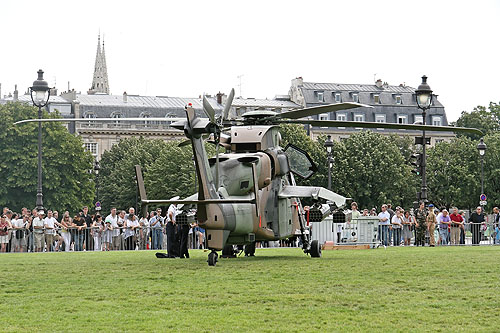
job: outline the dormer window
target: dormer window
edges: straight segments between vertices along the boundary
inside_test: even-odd
[[[324,102],[324,92],[322,91],[317,91],[315,92],[316,96],[318,102]]]
[[[119,112],[114,112],[111,114],[111,118],[117,119],[114,123],[117,125],[121,123],[120,122],[118,119],[123,118],[123,115]]]
[[[374,101],[375,104],[380,104],[380,95],[376,94],[373,95]]]
[[[442,124],[442,120],[441,116],[432,116],[432,125],[435,126],[441,126]]]
[[[408,118],[407,115],[398,115],[397,118],[397,123],[401,124],[405,124],[409,123],[407,121]]]
[[[402,104],[402,102],[401,95],[397,95],[395,96],[396,102],[396,104]]]
[[[359,101],[359,97],[358,93],[352,93],[352,96],[353,102],[358,103]]]
[[[341,94],[339,93],[335,93],[334,95],[335,101],[336,103],[340,103],[341,101]]]
[[[386,115],[384,114],[376,114],[375,119],[376,122],[379,123],[385,123],[386,121]]]
[[[346,121],[347,119],[347,114],[345,113],[337,113],[336,116],[336,120],[339,121]]]

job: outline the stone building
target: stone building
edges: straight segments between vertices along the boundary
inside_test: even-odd
[[[349,84],[305,82],[301,76],[292,80],[289,92],[290,100],[304,107],[309,107],[346,102],[356,102],[372,106],[370,107],[361,107],[348,110],[326,113],[314,116],[315,119],[322,120],[358,121],[408,124],[419,123],[423,121],[421,110],[417,108],[415,97],[415,89],[404,84],[393,86],[378,80],[373,84]],[[432,105],[426,116],[426,124],[437,126],[447,126],[448,123],[444,107],[434,94]],[[348,137],[352,132],[362,130],[357,128],[312,128],[311,135],[315,138],[322,134],[330,134],[335,141]],[[436,132],[429,131],[427,135],[431,137],[431,145],[444,140],[448,141],[456,135],[452,133]],[[415,136],[421,135],[420,131],[378,129],[374,131],[384,134],[393,134]]]

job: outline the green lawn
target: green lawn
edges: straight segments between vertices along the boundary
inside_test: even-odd
[[[207,252],[191,251],[192,259],[156,259],[153,252],[128,252],[13,254],[0,254],[0,331],[25,331],[185,331],[189,332],[238,331],[324,331],[500,331],[498,317],[500,309],[500,247],[418,248],[411,247],[370,250],[324,251],[321,259],[308,258],[298,249],[258,249],[255,258],[221,259],[215,268],[206,264]]]

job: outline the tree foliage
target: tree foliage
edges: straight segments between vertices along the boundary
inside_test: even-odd
[[[177,195],[183,198],[196,192],[192,146],[188,145],[183,147],[178,147],[179,141],[177,140],[166,142],[160,139],[151,140],[140,137],[135,137],[123,140],[108,151],[104,153],[101,160],[100,189],[102,203],[105,210],[115,207],[119,209],[124,209],[136,206],[136,197],[139,202],[135,174],[135,165],[140,165],[142,170],[148,199],[168,199]],[[206,144],[207,154],[211,156],[215,154],[215,148],[210,144]],[[141,205],[137,203],[138,208]]]
[[[456,125],[460,127],[465,127],[476,128],[482,130],[485,134],[485,135],[493,133],[500,129],[500,105],[496,103],[490,102],[488,108],[483,106],[479,106],[475,107],[473,111],[469,113],[470,112],[462,111],[460,118],[456,121]],[[476,140],[481,138],[477,135],[471,134],[463,134],[463,135]]]
[[[412,141],[409,137],[386,136],[370,131],[361,131],[353,134],[348,138],[340,142],[334,142],[332,149],[333,162],[332,171],[332,190],[344,196],[352,198],[362,207],[378,207],[385,202],[390,202],[396,205],[410,206],[415,197],[416,189],[416,179],[412,176],[410,167],[408,163],[409,157],[414,149]],[[326,149],[323,147],[326,137],[322,136],[316,141],[311,140],[302,126],[298,125],[282,125],[281,133],[283,138],[283,146],[290,142],[307,151],[311,156],[318,166],[318,173],[307,182],[300,182],[301,184],[327,187],[328,171]]]
[[[480,167],[476,145],[478,143],[467,137],[459,137],[447,142],[443,142],[439,143],[434,147],[428,150],[427,167],[427,173],[429,200],[438,206],[455,206],[467,208],[477,205],[480,192]]]
[[[93,164],[93,159],[90,153],[84,150],[82,139],[69,133],[63,125],[55,123],[42,123],[42,172],[43,198],[44,206],[51,209],[76,211],[85,205],[90,205],[94,196],[95,183],[94,176],[91,172]],[[22,207],[34,207],[36,203],[38,154],[37,146],[38,134],[38,125],[34,123],[16,125],[12,124],[18,120],[38,118],[38,109],[26,104],[16,103],[0,104],[0,125],[2,129],[0,133],[0,178],[3,180],[0,185],[0,203],[18,212]],[[44,110],[43,118],[58,118],[58,113],[49,114]]]
[[[416,188],[415,180],[411,173],[411,169],[401,152],[393,137],[387,137],[371,131],[361,131],[353,134],[336,146],[333,157],[334,161],[333,169],[334,181],[332,187],[335,191],[353,199],[363,208],[379,207],[384,203],[409,207],[415,198]]]

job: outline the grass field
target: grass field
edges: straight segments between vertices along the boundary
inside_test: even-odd
[[[500,287],[500,247],[413,248],[343,251],[324,251],[322,259],[313,259],[304,255],[300,249],[258,249],[255,258],[221,259],[216,267],[207,267],[205,251],[191,251],[192,259],[156,259],[153,252],[120,252],[17,254],[0,254],[0,331],[185,331],[189,332],[288,331],[499,331]]]

